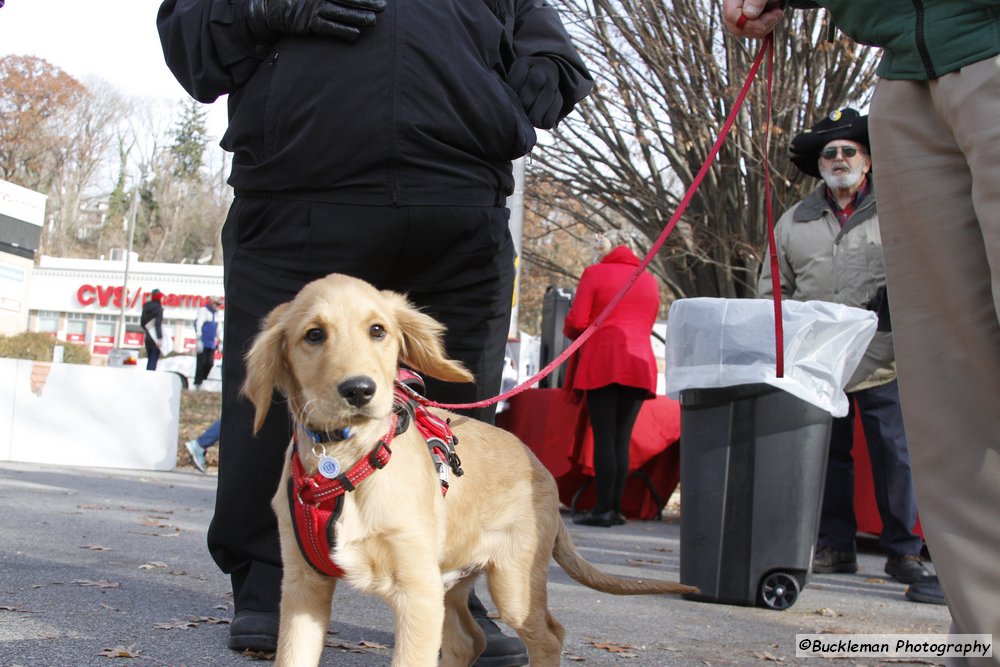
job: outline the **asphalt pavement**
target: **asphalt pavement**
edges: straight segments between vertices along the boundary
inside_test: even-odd
[[[250,666],[261,665],[262,657],[235,653],[225,647],[232,604],[227,578],[218,571],[206,550],[205,535],[212,513],[216,478],[190,469],[154,473],[95,468],[74,468],[0,462],[0,667],[171,666]],[[906,601],[903,586],[882,574],[884,558],[871,548],[860,553],[858,575],[815,575],[790,608],[784,611],[695,601],[666,596],[617,597],[598,593],[573,582],[553,562],[549,581],[550,609],[566,629],[563,665],[650,667],[678,665],[837,665],[844,661],[795,657],[796,633],[946,633],[951,622],[947,607]],[[661,521],[635,521],[612,529],[576,526],[563,514],[584,557],[608,571],[629,577],[679,578],[679,524],[674,514]],[[321,665],[390,665],[393,641],[391,615],[382,601],[339,586]],[[892,664],[938,664],[932,659],[920,658]],[[851,658],[849,665],[878,665],[871,659]]]

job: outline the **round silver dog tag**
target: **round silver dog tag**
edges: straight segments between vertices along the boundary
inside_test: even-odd
[[[330,479],[334,479],[340,475],[342,471],[342,468],[340,464],[335,458],[325,455],[320,455],[318,462],[318,472],[324,477]]]

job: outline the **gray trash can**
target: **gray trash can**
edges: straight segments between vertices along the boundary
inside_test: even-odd
[[[809,578],[818,529],[829,444],[831,415],[826,411],[767,384],[750,384],[731,387],[681,390],[681,509],[680,582],[700,588],[700,594],[686,595],[689,599],[783,610],[793,605]]]

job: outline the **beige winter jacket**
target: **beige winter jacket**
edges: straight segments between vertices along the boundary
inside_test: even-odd
[[[865,309],[885,282],[885,274],[880,233],[873,186],[842,229],[825,195],[826,185],[822,184],[807,197],[784,214],[775,225],[775,239],[777,248],[782,298],[804,301],[818,299]],[[876,332],[860,365],[845,387],[845,391],[851,392],[886,384],[896,378],[896,366],[891,332]],[[764,261],[758,287],[759,297],[766,298],[773,296],[769,261]]]

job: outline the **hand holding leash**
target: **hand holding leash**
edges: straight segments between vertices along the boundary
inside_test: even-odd
[[[771,33],[777,23],[782,17],[784,12],[782,0],[723,0],[723,17],[725,25],[731,34],[739,37],[762,38]]]

